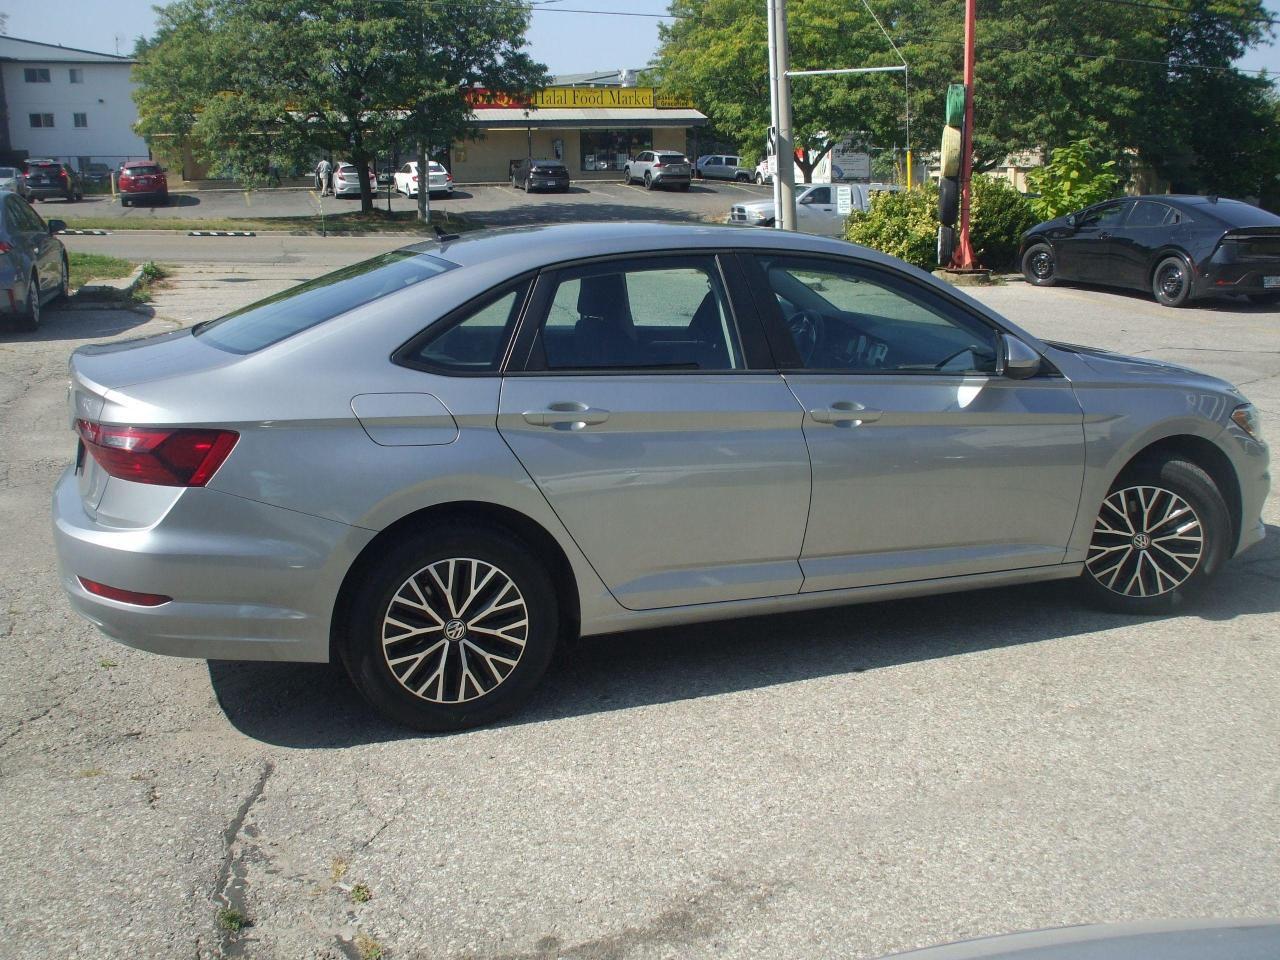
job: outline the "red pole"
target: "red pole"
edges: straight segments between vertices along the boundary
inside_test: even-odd
[[[973,159],[972,136],[974,117],[974,83],[976,0],[965,0],[964,65],[963,83],[966,89],[966,101],[962,145],[960,232],[952,266],[961,269],[972,269],[977,267],[970,240],[970,215],[972,164]]]

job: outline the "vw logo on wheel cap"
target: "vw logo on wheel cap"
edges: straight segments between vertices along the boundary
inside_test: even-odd
[[[1145,532],[1136,534],[1133,538],[1133,546],[1141,550],[1148,549],[1151,545],[1151,536]]]
[[[444,631],[446,638],[452,641],[457,641],[462,639],[466,633],[466,625],[462,620],[454,619],[449,621],[445,626]]]

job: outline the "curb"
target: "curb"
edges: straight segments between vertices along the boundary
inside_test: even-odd
[[[189,231],[187,235],[193,237],[253,237],[257,234],[252,231]]]
[[[141,283],[144,265],[139,263],[127,277],[121,279],[87,283],[78,288],[71,300],[78,302],[84,300],[101,300],[105,301],[126,300],[131,298]]]
[[[109,231],[98,229],[68,229],[59,231],[59,235],[78,236],[104,236],[109,235]]]

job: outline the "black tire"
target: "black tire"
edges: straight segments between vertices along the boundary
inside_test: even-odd
[[[629,167],[624,169],[622,179],[623,184],[628,186],[632,184],[632,179],[630,173]]]
[[[750,182],[751,176],[744,172],[740,172],[735,175],[735,182],[742,183],[746,182]]]
[[[1247,295],[1249,302],[1258,305],[1266,306],[1280,303],[1280,292],[1268,292],[1264,293],[1252,294]]]
[[[375,709],[394,722],[425,731],[452,731],[483,725],[510,714],[526,702],[541,679],[555,651],[559,632],[558,605],[554,586],[540,558],[517,537],[500,528],[468,524],[444,525],[405,538],[384,551],[364,573],[349,608],[341,649],[344,663],[357,688]],[[449,604],[462,598],[462,590],[449,602],[430,579],[430,565],[454,559],[493,568],[515,587],[514,595],[499,581],[502,591],[495,596],[482,592],[473,599],[476,606],[505,603],[514,597],[522,603],[527,627],[503,626],[503,617],[520,616],[521,609],[479,615],[465,622],[455,617]],[[410,579],[421,585],[418,594],[426,605],[439,605],[448,620],[441,624],[438,642],[432,620],[396,600],[397,593],[410,587]],[[400,627],[383,621],[393,613],[409,628],[414,617],[429,631],[421,641],[384,644],[385,631]],[[523,647],[481,638],[475,624],[488,623],[495,629],[524,632]],[[415,656],[443,642],[442,654],[413,662],[398,676],[389,662],[397,656]],[[495,666],[470,650],[484,643],[491,654],[497,649],[516,660],[514,666]],[[462,623],[458,640],[447,640],[446,627]],[[428,694],[419,695],[409,688],[421,681]],[[472,691],[477,695],[457,700],[455,690]],[[475,678],[494,684],[483,693]],[[468,685],[469,662],[478,670]],[[462,603],[461,616],[468,614],[468,603]]]
[[[58,292],[54,300],[61,301],[65,300],[70,296],[69,279],[69,263],[65,252],[60,260],[60,274]]]
[[[765,177],[761,174],[757,173],[755,176],[755,183],[758,185],[763,186],[765,182]]]
[[[1190,266],[1186,260],[1179,256],[1171,256],[1161,260],[1152,273],[1152,293],[1158,303],[1170,307],[1182,307],[1190,300],[1192,283],[1192,274]]]
[[[531,190],[531,180],[527,178],[526,179],[523,186],[524,192],[529,193]]]
[[[940,226],[938,231],[937,256],[939,266],[945,268],[949,266],[954,255],[956,239],[954,228],[947,226]]]
[[[42,309],[39,279],[38,274],[33,271],[28,288],[27,298],[22,312],[17,315],[16,324],[19,330],[27,332],[34,332],[40,327]]]
[[[651,173],[646,171],[643,178],[643,183],[646,190],[653,190],[655,185]]]
[[[1052,248],[1046,242],[1032,244],[1024,253],[1021,262],[1022,273],[1028,283],[1038,286],[1053,286],[1056,282],[1056,262]]]
[[[939,221],[945,226],[954,227],[958,218],[960,203],[960,190],[959,181],[955,178],[941,178],[939,182]]]
[[[1116,480],[1099,510],[1082,582],[1091,602],[1113,611],[1137,615],[1169,613],[1192,598],[1217,575],[1233,550],[1232,526],[1224,499],[1208,473],[1191,462],[1173,457],[1136,463]],[[1191,511],[1181,513],[1177,498]]]
[[[127,198],[121,195],[121,204],[122,208],[128,207],[130,204]]]

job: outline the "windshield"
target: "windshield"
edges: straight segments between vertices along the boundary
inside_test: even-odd
[[[390,252],[339,270],[282,292],[220,318],[196,326],[193,333],[210,344],[233,353],[246,354],[254,352],[378,299],[436,276],[456,266],[448,261],[413,251],[399,250]]]

